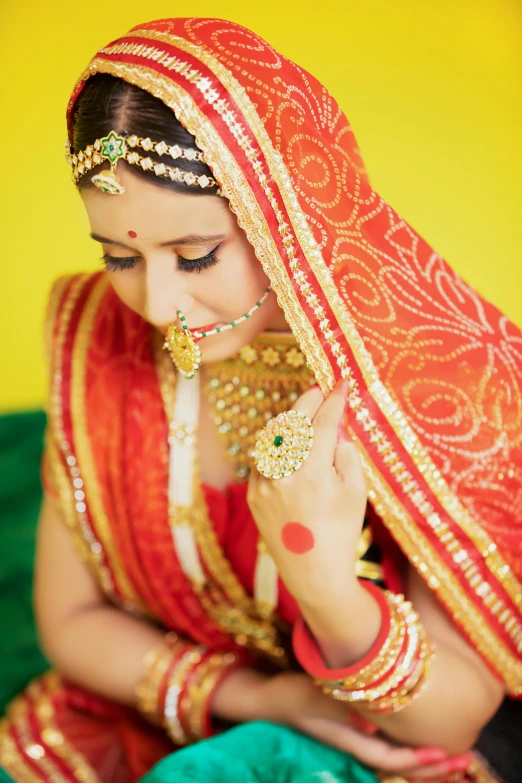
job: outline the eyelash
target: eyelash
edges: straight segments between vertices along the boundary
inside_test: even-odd
[[[197,269],[199,274],[201,270],[212,266],[220,260],[215,255],[222,243],[220,243],[211,251],[205,256],[195,259],[184,259],[179,255],[177,268],[182,271],[191,273]],[[134,268],[137,261],[137,257],[114,257],[107,253],[102,256],[102,261],[106,269],[111,272],[119,271]]]

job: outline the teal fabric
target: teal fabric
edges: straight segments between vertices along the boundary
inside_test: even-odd
[[[40,462],[45,424],[45,414],[41,411],[0,416],[0,629],[0,714],[2,714],[8,701],[24,688],[30,679],[46,669],[48,665],[38,646],[32,607],[32,581],[35,533],[42,493],[40,481]]]
[[[223,734],[171,754],[158,763],[139,783],[147,783],[237,783],[379,783],[375,774],[351,757],[317,742],[289,728],[262,722],[253,722],[232,729]]]
[[[0,783],[14,783],[12,778],[0,767]]]

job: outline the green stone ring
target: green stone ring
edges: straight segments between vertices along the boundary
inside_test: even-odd
[[[289,476],[301,467],[312,449],[314,432],[312,422],[306,414],[293,410],[283,412],[270,420],[260,432],[252,456],[259,472],[266,478],[277,479]]]

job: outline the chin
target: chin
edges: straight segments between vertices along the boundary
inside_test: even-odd
[[[209,337],[201,339],[198,343],[202,353],[202,363],[203,365],[225,360],[237,354],[239,350],[253,340],[263,329],[256,328],[249,324],[250,329],[244,329],[230,330],[227,335],[216,334]]]

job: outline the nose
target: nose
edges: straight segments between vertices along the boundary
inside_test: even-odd
[[[184,311],[190,310],[191,298],[186,290],[186,285],[173,268],[172,258],[165,260],[152,260],[147,263],[145,301],[145,316],[147,320],[158,328],[164,330],[169,324],[178,321],[177,309]]]

